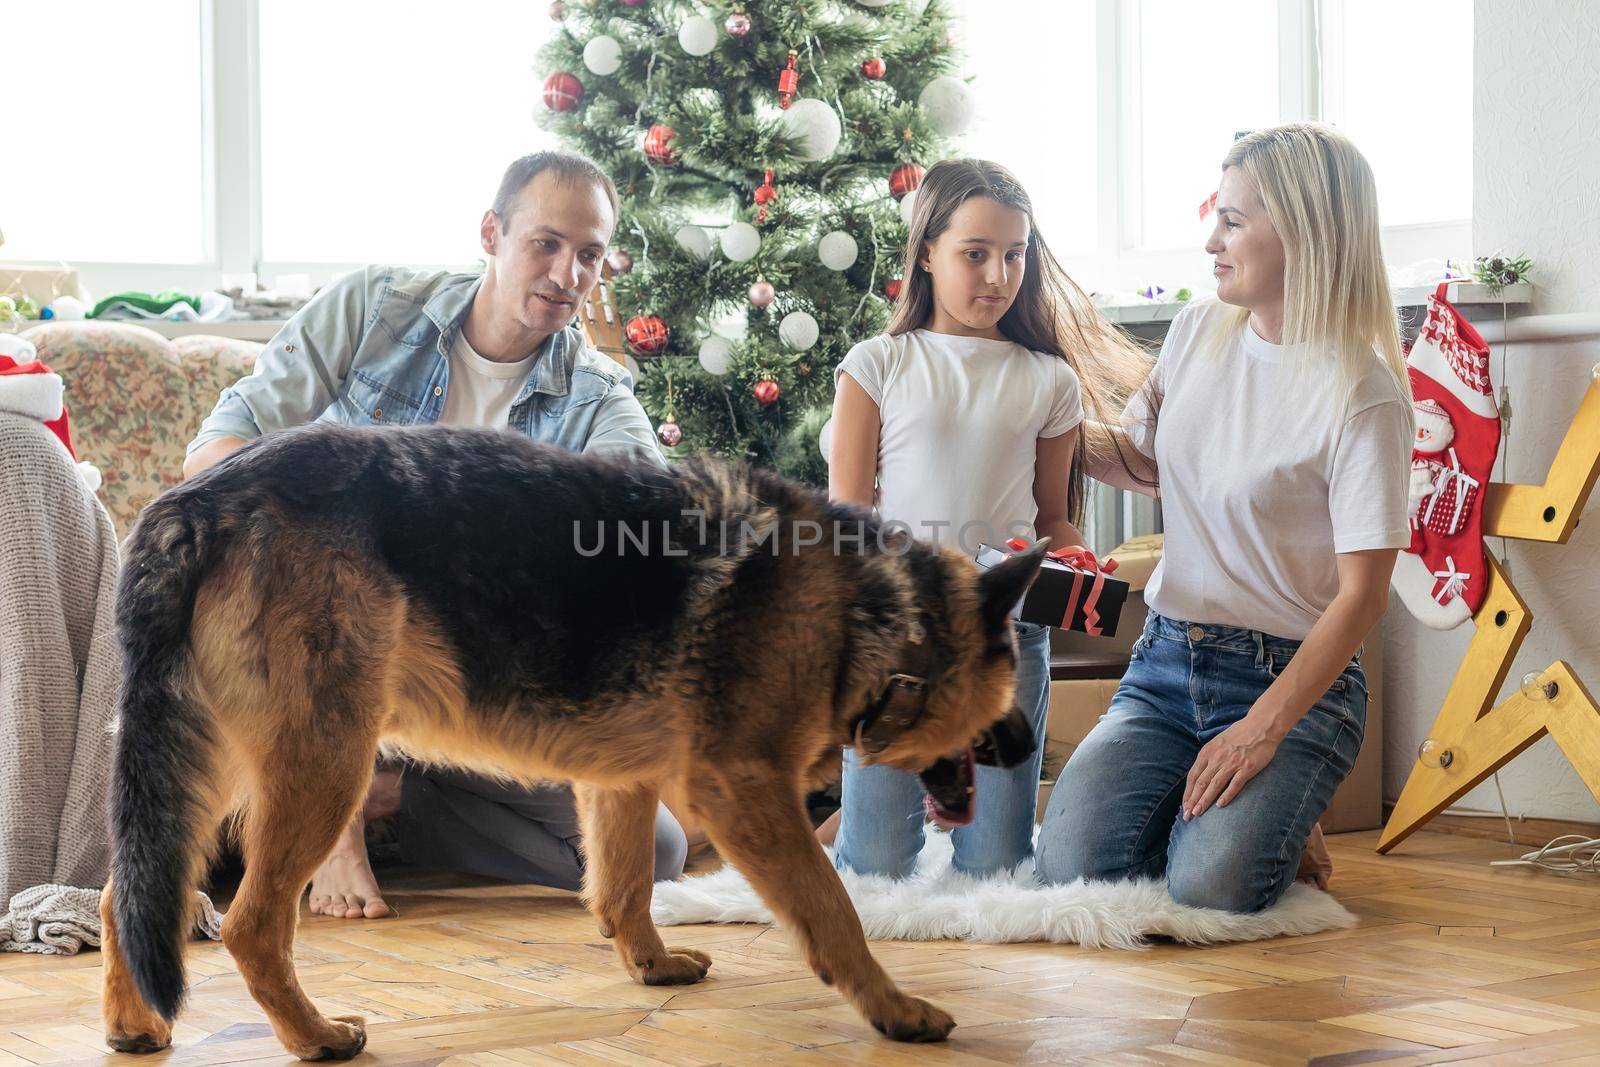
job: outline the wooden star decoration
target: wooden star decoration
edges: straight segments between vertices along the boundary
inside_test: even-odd
[[[1477,630],[1429,733],[1428,759],[1419,757],[1381,835],[1376,851],[1386,853],[1541,737],[1551,735],[1596,797],[1600,800],[1600,708],[1565,660],[1526,678],[1518,692],[1490,708],[1535,617],[1496,561],[1487,555],[1488,575],[1484,598],[1472,621]],[[1591,383],[1542,485],[1491,483],[1484,498],[1484,535],[1561,544],[1568,542],[1600,472],[1600,383]]]

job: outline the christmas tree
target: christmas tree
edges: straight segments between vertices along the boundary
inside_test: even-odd
[[[950,20],[939,0],[714,0],[556,0],[550,11],[561,27],[541,56],[546,126],[614,176],[622,202],[609,264],[638,372],[636,390],[670,455],[707,452],[761,464],[819,485],[827,480],[821,444],[834,393],[833,369],[853,344],[881,332],[897,292],[910,211],[924,167],[950,153],[948,140],[972,120],[971,92],[954,73]]]

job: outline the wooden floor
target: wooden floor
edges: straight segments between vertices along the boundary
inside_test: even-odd
[[[900,1046],[885,1041],[799,965],[782,932],[749,925],[668,930],[668,942],[707,948],[716,960],[707,983],[655,990],[629,983],[587,915],[567,894],[501,886],[447,889],[440,878],[415,872],[390,883],[401,917],[372,923],[305,917],[298,944],[301,980],[327,1013],[365,1015],[371,1039],[359,1063],[480,1065],[561,1064],[1101,1063],[1234,1064],[1600,1063],[1600,884],[1530,871],[1489,869],[1485,861],[1513,853],[1506,844],[1423,831],[1388,858],[1373,854],[1374,833],[1333,838],[1337,894],[1362,920],[1351,932],[1204,949],[1164,946],[1145,952],[1086,951],[1073,946],[881,943],[875,951],[905,988],[950,1010],[961,1024],[944,1046]],[[0,1067],[65,1062],[135,1063],[103,1049],[98,1014],[99,956],[92,952],[73,958],[0,956]],[[193,998],[176,1031],[176,1047],[143,1065],[286,1062],[221,945],[203,944],[189,952]]]

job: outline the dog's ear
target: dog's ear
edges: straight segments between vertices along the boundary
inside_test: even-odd
[[[1004,626],[1012,610],[1021,599],[1036,576],[1050,540],[1045,538],[984,572],[980,578],[980,609],[984,623],[989,631],[999,630]]]

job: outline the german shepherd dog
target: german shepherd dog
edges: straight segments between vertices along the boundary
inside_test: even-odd
[[[577,455],[503,431],[438,428],[364,429],[318,425],[264,437],[150,504],[130,538],[116,617],[125,666],[110,804],[114,872],[102,899],[105,1019],[110,1046],[129,1053],[165,1048],[186,991],[182,955],[191,901],[223,819],[235,813],[245,869],[222,938],[285,1048],[305,1060],[353,1057],[367,1040],[360,1018],[324,1018],[300,988],[291,960],[301,892],[361,803],[380,749],[529,782],[574,781],[585,852],[585,900],[631,976],[647,984],[696,983],[708,973],[706,954],[664,945],[650,917],[653,817],[663,783],[682,782],[691,812],[796,938],[810,967],[891,1039],[941,1040],[955,1024],[943,1010],[901,993],[869,953],[860,923],[804,816],[804,788],[836,769],[841,745],[857,744],[867,760],[921,773],[934,813],[954,823],[971,817],[974,758],[1013,767],[1032,751],[1033,737],[1013,703],[1014,644],[1008,615],[1037,571],[1042,545],[985,573],[954,548],[936,548],[769,472],[706,460],[666,470],[644,460]]]

